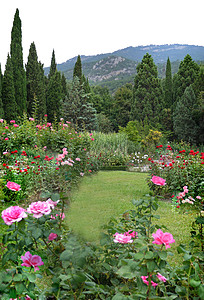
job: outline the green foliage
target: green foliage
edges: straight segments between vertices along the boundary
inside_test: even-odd
[[[132,114],[132,120],[144,121],[145,118],[148,118],[150,124],[156,126],[163,119],[161,114],[163,107],[163,98],[161,84],[158,78],[157,68],[153,61],[152,57],[147,53],[143,58],[141,63],[137,67],[137,74],[135,78],[135,82],[133,91]]]
[[[164,101],[166,108],[171,108],[173,104],[173,85],[172,78],[171,67],[171,63],[169,59],[170,58],[168,58],[166,66],[166,71],[165,86],[165,90]]]
[[[11,60],[13,68],[13,78],[15,93],[15,100],[17,104],[17,115],[22,116],[24,112],[26,112],[27,108],[26,107],[26,75],[23,62],[23,58],[22,37],[21,24],[21,20],[19,16],[19,11],[17,8],[16,11],[14,18],[12,30],[11,35],[11,39],[10,52]]]
[[[2,86],[2,99],[4,111],[4,116],[7,121],[14,119],[17,117],[17,104],[15,98],[15,91],[14,84],[13,69],[11,59],[9,55],[8,55],[5,69]]]
[[[173,116],[173,124],[175,133],[180,141],[181,140],[182,140],[186,142],[191,142],[189,143],[194,144],[198,141],[199,133],[199,128],[195,120],[195,113],[197,109],[198,105],[198,103],[193,90],[192,86],[190,86],[186,88],[186,89],[183,96],[181,98],[177,103],[176,106]]]
[[[29,115],[30,116],[34,116],[35,118],[36,119],[40,121],[46,112],[46,105],[45,88],[45,84],[43,66],[38,61],[37,53],[36,48],[34,42],[33,42],[30,47],[29,52],[28,61],[26,65],[26,69],[27,89],[27,111]]]
[[[73,74],[73,80],[74,78],[74,77],[78,77],[80,84],[82,84],[82,67],[80,55],[78,55],[77,60],[74,67]]]
[[[200,69],[198,65],[194,62],[189,54],[187,54],[182,62],[180,63],[178,72],[174,75],[173,80],[173,88],[174,96],[173,94],[174,99],[174,103],[177,103],[183,95],[185,91],[186,87],[188,87],[196,81],[198,76],[199,70]]]

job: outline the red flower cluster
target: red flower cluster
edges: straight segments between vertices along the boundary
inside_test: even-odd
[[[184,149],[180,151],[178,152],[180,153],[185,153],[187,151]]]
[[[166,149],[172,151],[172,149],[170,145],[168,145]]]
[[[27,155],[26,151],[23,150],[21,155],[23,156],[27,156]]]
[[[160,145],[156,146],[156,148],[162,148],[163,146],[164,145]]]
[[[45,161],[49,161],[53,159],[54,159],[54,157],[50,157],[50,158],[46,155],[44,159]]]
[[[194,152],[194,150],[190,150],[189,156],[190,155],[196,156],[195,155],[199,154],[199,151]]]
[[[16,150],[12,151],[11,150],[11,154],[14,154],[19,152]]]

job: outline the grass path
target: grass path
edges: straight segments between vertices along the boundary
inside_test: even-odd
[[[86,240],[93,242],[98,242],[100,237],[101,227],[109,221],[111,217],[117,217],[121,214],[130,209],[135,209],[130,200],[140,198],[149,192],[147,181],[148,174],[142,173],[135,173],[119,171],[101,171],[96,175],[83,178],[79,188],[72,193],[71,207],[66,214],[68,216],[67,221],[70,228]],[[195,216],[194,214],[183,214],[176,210],[172,210],[171,203],[166,201],[159,201],[159,208],[155,214],[160,215],[160,219],[154,221],[167,227],[167,231],[173,234],[176,243],[172,245],[171,249],[175,254],[171,259],[174,264],[181,261],[181,255],[176,254],[176,247],[181,243],[189,245],[191,225]]]
[[[100,171],[99,173],[93,176],[83,178],[79,188],[72,193],[71,207],[67,213],[68,219],[67,217],[68,224],[74,231],[90,241],[98,241],[101,229],[101,227],[109,221],[112,216],[118,217],[116,216],[133,207],[130,201],[134,198],[139,198],[148,193],[148,187],[146,183],[147,174],[143,173],[135,173],[119,171]]]

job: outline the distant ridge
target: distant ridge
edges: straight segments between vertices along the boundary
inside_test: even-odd
[[[181,59],[182,61],[187,54],[189,54],[195,62],[204,62],[204,47],[200,46],[183,44],[167,44],[163,45],[152,45],[132,47],[132,46],[109,53],[100,54],[87,56],[80,54],[82,63],[83,72],[85,76],[89,78],[89,82],[93,84],[99,84],[103,86],[107,86],[110,90],[114,91],[118,87],[127,82],[133,82],[133,79],[136,73],[136,66],[147,52],[151,55],[155,63],[158,67],[158,73],[161,78],[165,76],[165,66],[168,58],[168,56],[172,64],[172,73],[177,72]],[[66,80],[72,80],[73,70],[77,57],[77,56],[57,65],[57,69],[65,74]],[[45,68],[45,74],[47,75],[49,71],[49,68]]]

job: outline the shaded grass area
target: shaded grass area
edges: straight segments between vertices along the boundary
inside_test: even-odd
[[[136,208],[132,204],[132,199],[138,199],[143,197],[150,192],[147,183],[148,174],[144,173],[140,173],[117,171],[100,171],[98,174],[93,176],[84,178],[78,190],[75,190],[72,194],[71,205],[66,218],[69,226],[74,232],[78,234],[84,239],[90,242],[99,242],[101,229],[103,225],[107,224],[111,217],[118,217],[127,210]],[[175,254],[168,259],[174,264],[181,263],[182,259],[182,254],[178,255],[176,250],[179,244],[188,244],[190,240],[190,235],[191,225],[195,217],[194,213],[189,214],[181,213],[177,210],[173,208],[170,201],[160,200],[159,203],[159,208],[156,213],[160,218],[159,220],[155,219],[154,223],[161,224],[167,227],[166,231],[170,232],[173,236],[176,242],[175,244],[172,244],[170,250]]]

